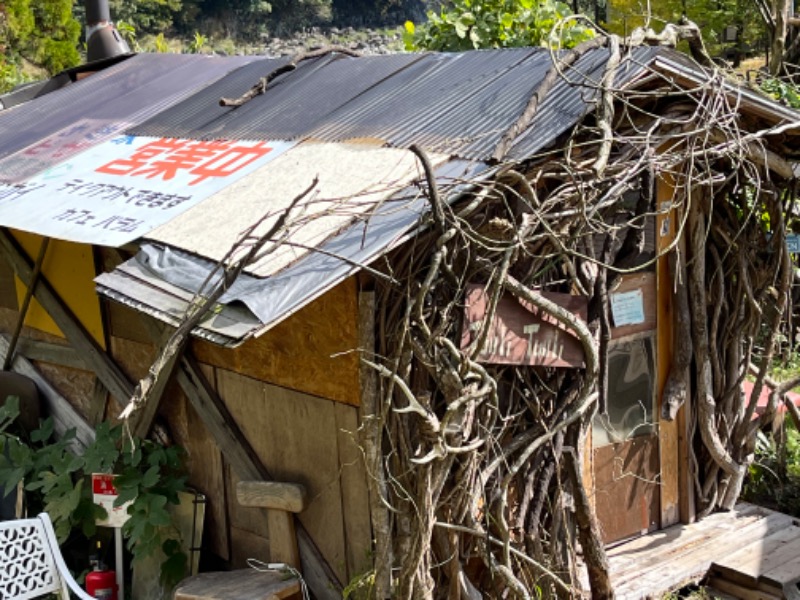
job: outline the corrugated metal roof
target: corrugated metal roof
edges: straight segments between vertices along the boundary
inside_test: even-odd
[[[429,150],[474,160],[488,160],[503,133],[515,122],[554,62],[550,51],[540,48],[522,48],[443,54],[405,54],[354,58],[338,54],[302,63],[295,71],[277,78],[265,93],[238,108],[218,107],[220,97],[238,96],[288,59],[263,59],[238,71],[130,130],[131,134],[190,138],[289,139],[307,138],[336,142],[360,138],[376,139],[401,148],[415,143]],[[583,56],[563,77],[548,96],[528,130],[522,134],[509,156],[522,159],[546,147],[590,110],[609,50],[596,49]],[[619,80],[637,76],[654,56],[667,50],[659,48],[634,49]]]
[[[319,119],[325,117],[363,92],[417,60],[419,56],[398,54],[382,56],[369,56],[357,59],[336,55],[301,62],[296,70],[273,81],[268,91],[269,102],[262,102],[263,96],[237,108],[218,106],[220,97],[236,98],[276,68],[286,63],[288,59],[263,59],[245,67],[205,89],[181,104],[163,112],[132,130],[138,135],[202,138],[224,137],[244,139],[261,139],[267,130],[276,132],[272,139],[293,139],[308,132]]]
[[[402,243],[412,234],[421,217],[428,209],[428,200],[412,187],[398,192],[374,212],[320,245],[315,252],[308,253],[295,264],[264,279],[243,273],[234,285],[241,285],[242,291],[231,290],[223,296],[224,306],[218,313],[220,318],[209,316],[191,333],[220,345],[235,347],[251,337],[260,335],[296,312],[381,255]],[[167,267],[159,271],[146,270],[135,257],[109,273],[102,274],[95,279],[100,294],[166,322],[175,325],[188,306],[195,289],[186,289],[187,278]],[[476,182],[492,173],[485,164],[454,160],[437,168],[437,181],[451,200],[468,187],[465,181]],[[179,254],[201,272],[194,281],[205,281],[204,273],[211,273],[216,267],[216,262],[193,256],[179,250],[162,247],[161,252]],[[149,248],[148,253],[159,253],[159,249]],[[147,261],[152,266],[160,261]]]
[[[43,168],[64,160],[76,143],[74,136],[70,137],[67,133],[81,123],[88,126],[80,134],[94,133],[89,145],[102,141],[193,95],[202,87],[252,61],[254,57],[221,57],[169,54],[138,55],[27,103],[0,112],[0,159],[7,159],[11,155],[38,145],[36,156]],[[7,178],[14,169],[19,169],[18,161],[0,160],[0,178]],[[52,143],[41,146],[50,138]]]

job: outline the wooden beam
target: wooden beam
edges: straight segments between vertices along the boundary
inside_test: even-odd
[[[676,421],[667,421],[662,418],[663,392],[673,361],[673,312],[672,283],[669,269],[668,256],[664,254],[658,258],[656,266],[657,339],[656,366],[657,375],[656,382],[659,450],[661,479],[660,492],[661,496],[660,503],[661,510],[660,526],[661,530],[680,521],[679,441],[678,425]],[[656,200],[658,212],[655,225],[656,247],[658,253],[664,253],[675,238],[677,229],[676,222],[680,214],[672,206],[675,190],[672,178],[658,178],[656,184]]]
[[[307,505],[307,495],[305,487],[299,484],[263,481],[239,481],[236,492],[238,502],[241,506],[250,507],[256,507],[296,513],[302,512]]]
[[[29,338],[21,338],[18,343],[17,348],[17,353],[21,354],[28,359],[83,370],[89,370],[86,364],[79,354],[70,346],[63,345],[46,342]],[[8,335],[2,336],[8,341]]]
[[[76,351],[83,357],[87,367],[93,370],[121,406],[126,406],[135,388],[118,366],[101,348],[55,291],[44,275],[37,284],[34,295],[56,324]],[[0,233],[0,253],[22,281],[30,281],[33,274],[33,266],[30,259],[5,228]]]
[[[44,378],[30,361],[17,352],[11,366],[11,370],[15,372],[26,376],[33,380],[36,384],[48,414],[53,417],[56,435],[61,436],[72,427],[76,429],[76,439],[85,447],[94,441],[95,434],[93,429],[70,403]],[[0,356],[5,358],[9,348],[9,343],[5,336],[0,336]]]
[[[165,362],[158,377],[154,380],[152,389],[149,394],[148,401],[140,409],[133,413],[131,427],[134,434],[142,438],[147,436],[155,418],[165,390],[174,372],[180,356],[180,352],[176,352]],[[171,329],[164,327],[160,339],[155,330],[150,333],[157,342],[157,351],[168,341]],[[153,326],[157,325],[151,320]]]

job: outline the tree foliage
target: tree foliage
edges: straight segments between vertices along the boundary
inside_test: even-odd
[[[529,46],[572,47],[594,36],[594,30],[572,17],[572,11],[567,4],[553,0],[454,0],[442,6],[438,13],[432,10],[427,13],[428,22],[418,27],[410,21],[406,23],[405,41],[408,50],[417,49],[457,51],[472,49]]]
[[[723,42],[723,34],[726,28],[735,27],[738,35],[737,46],[745,50],[763,45],[765,32],[763,22],[753,0],[698,0],[691,2],[680,0],[661,0],[660,2],[648,3],[641,0],[614,0],[608,4],[608,21],[604,24],[610,32],[628,36],[635,27],[650,26],[659,30],[664,23],[675,23],[683,15],[700,26],[704,40],[713,54],[721,54],[727,46],[732,47],[733,42]]]
[[[23,78],[21,71],[24,59],[52,75],[79,62],[78,42],[80,34],[80,26],[77,20],[73,17],[71,0],[11,0],[0,5],[0,47],[2,54],[0,58],[0,90],[5,90],[20,82]]]

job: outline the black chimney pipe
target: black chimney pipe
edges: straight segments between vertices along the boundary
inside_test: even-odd
[[[91,62],[111,58],[123,54],[131,53],[129,46],[116,29],[111,21],[109,4],[107,0],[85,0],[86,28],[87,62]]]

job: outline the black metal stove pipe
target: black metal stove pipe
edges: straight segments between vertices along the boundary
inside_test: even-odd
[[[87,61],[92,62],[120,55],[130,53],[130,48],[111,22],[110,10],[108,0],[85,0],[86,26]]]

